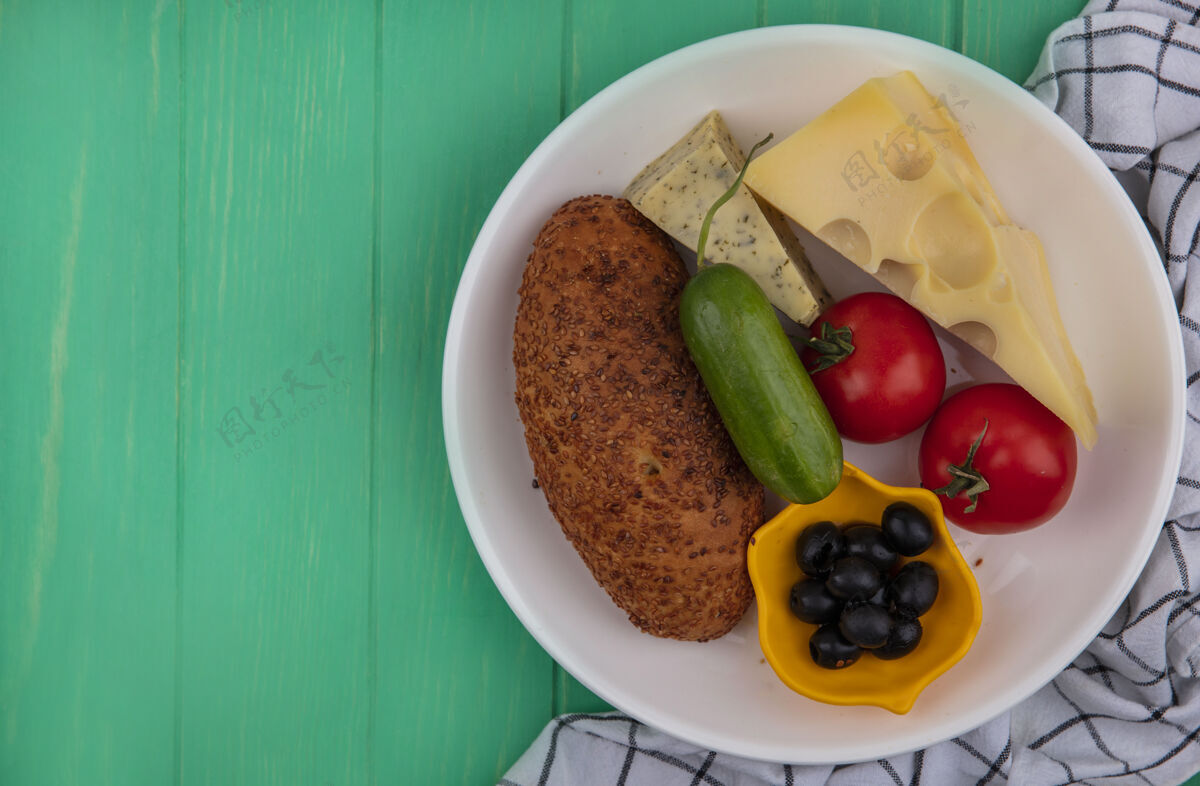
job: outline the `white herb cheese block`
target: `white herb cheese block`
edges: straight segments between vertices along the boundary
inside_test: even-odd
[[[793,321],[808,326],[832,301],[824,285],[812,269],[800,245],[784,217],[768,205],[761,205],[744,185],[714,215],[705,248],[706,263],[730,263],[750,274],[763,290],[771,303]],[[711,205],[731,187],[746,159],[717,111],[712,111],[682,139],[645,168],[626,188],[623,195],[644,215],[686,247],[696,250],[701,224]]]
[[[1097,416],[1084,374],[1061,320],[1042,245],[1034,233],[1012,224],[966,143],[962,129],[944,100],[935,100],[911,72],[871,80],[751,163],[744,182],[756,193],[937,322],[981,351],[1075,431],[1085,448],[1095,443]]]

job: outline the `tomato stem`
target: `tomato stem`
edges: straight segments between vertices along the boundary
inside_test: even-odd
[[[805,344],[819,354],[815,367],[807,370],[811,373],[822,371],[846,359],[854,352],[855,348],[852,342],[852,331],[849,326],[833,327],[828,321],[821,324],[821,335],[811,337]]]
[[[973,465],[974,458],[988,428],[989,423],[986,418],[983,428],[979,435],[969,449],[966,460],[962,465],[951,464],[946,468],[952,479],[946,486],[934,490],[934,493],[942,494],[951,499],[961,492],[970,500],[970,504],[964,509],[963,513],[970,513],[976,510],[979,495],[990,489],[990,485],[980,472]]]
[[[766,137],[755,144],[746,156],[746,160],[733,185],[712,204],[706,214],[701,226],[697,246],[697,269],[701,267],[705,261],[704,252],[711,224],[717,210],[734,196],[741,185],[752,157],[759,148],[773,139],[773,133],[769,133]]]

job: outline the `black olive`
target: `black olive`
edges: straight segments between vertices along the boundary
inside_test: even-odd
[[[883,584],[883,579],[878,569],[870,562],[860,557],[847,556],[840,559],[835,562],[826,579],[826,587],[833,596],[846,600],[863,600],[869,598],[877,592]]]
[[[846,555],[861,557],[871,562],[882,572],[887,573],[899,558],[896,550],[890,545],[881,528],[870,524],[853,524],[842,530],[846,545]]]
[[[923,630],[920,621],[914,618],[898,617],[894,620],[884,645],[871,651],[876,657],[887,660],[897,659],[912,652],[920,642]]]
[[[820,578],[826,576],[835,561],[844,555],[845,545],[840,529],[833,522],[823,521],[811,525],[801,532],[796,543],[796,557],[798,565],[807,575]]]
[[[907,557],[918,556],[932,545],[934,540],[934,530],[931,522],[921,511],[911,504],[903,502],[894,502],[885,509],[881,521],[882,531],[898,553]]]
[[[861,657],[862,649],[848,641],[840,632],[837,625],[832,623],[821,626],[810,638],[809,645],[810,654],[814,662],[819,666],[830,669],[839,669],[853,664]]]
[[[937,573],[931,565],[922,561],[913,561],[905,565],[888,583],[885,593],[886,599],[899,614],[916,618],[927,612],[932,606],[938,594],[939,584]]]
[[[790,591],[789,606],[796,617],[805,622],[818,625],[836,621],[841,613],[843,602],[832,595],[825,586],[825,582],[819,579],[807,578],[795,583]]]
[[[891,616],[883,606],[866,603],[853,603],[847,605],[840,618],[839,630],[848,641],[865,649],[873,649],[881,646],[887,642],[892,623]]]

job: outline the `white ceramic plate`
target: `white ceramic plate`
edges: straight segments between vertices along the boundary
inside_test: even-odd
[[[444,426],[453,481],[470,533],[490,574],[520,620],[551,655],[596,694],[652,726],[718,751],[774,761],[833,763],[869,759],[922,747],[973,728],[1011,707],[1051,679],[1083,649],[1118,607],[1148,558],[1173,488],[1181,452],[1184,376],[1178,323],[1156,250],[1135,210],[1105,167],[1066,125],[1017,85],[957,53],[909,38],[872,30],[827,26],[794,26],[747,31],[701,43],[661,58],[611,85],[566,119],[533,153],[505,189],[480,232],[461,279],[450,322],[444,362]],[[512,334],[520,276],[534,237],[555,208],[571,197],[591,193],[618,194],[639,169],[689,130],[709,109],[719,108],[744,148],[772,130],[780,140],[866,80],[911,68],[935,96],[944,94],[964,124],[969,143],[1014,221],[1035,231],[1043,241],[1063,317],[1094,394],[1100,420],[1098,445],[1081,456],[1076,488],[1065,510],[1048,525],[1025,534],[985,538],[958,530],[955,537],[976,571],[985,605],[982,629],[968,656],[928,688],[905,717],[872,707],[836,707],[815,703],[786,689],[762,658],[753,610],[726,638],[703,644],[659,640],[637,631],[599,588],[552,518],[541,492],[530,487],[533,472],[513,399]],[[846,443],[846,458],[889,484],[916,485],[916,434],[881,447]],[[802,235],[835,298],[875,286],[870,278]],[[974,380],[1004,379],[991,363],[942,333],[953,390]]]

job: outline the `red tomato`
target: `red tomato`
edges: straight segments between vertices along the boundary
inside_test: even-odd
[[[1046,522],[1063,508],[1072,490],[1077,466],[1076,440],[1070,428],[1022,388],[1013,384],[995,383],[970,387],[948,398],[932,418],[924,434],[919,451],[919,469],[922,486],[938,492],[946,516],[960,526],[981,534],[1002,534],[1029,529]],[[951,465],[957,466],[956,474],[981,478],[987,487],[966,476],[958,484],[976,489],[951,488]]]
[[[902,299],[889,293],[867,292],[851,296],[829,307],[812,326],[813,338],[802,352],[802,359],[839,432],[847,439],[868,443],[885,442],[907,434],[925,423],[937,408],[944,392],[946,376],[944,360],[933,331],[923,315]]]

